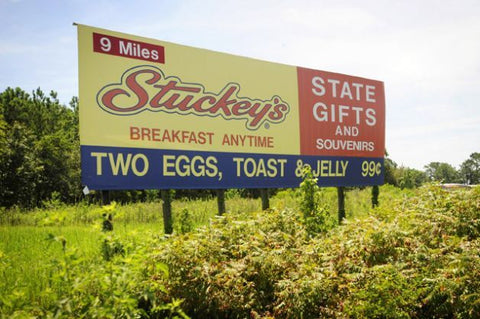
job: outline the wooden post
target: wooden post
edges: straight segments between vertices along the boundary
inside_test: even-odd
[[[270,208],[269,205],[269,194],[268,189],[262,189],[264,188],[260,189],[261,198],[262,202],[262,210],[266,210]]]
[[[379,203],[378,199],[379,195],[379,187],[378,185],[374,185],[372,188],[372,208],[373,208],[377,207]]]
[[[170,190],[161,190],[161,197],[163,202],[162,207],[163,214],[164,228],[164,233],[167,234],[172,234],[173,232],[173,223],[172,219],[171,200],[172,202],[171,194]]]
[[[108,190],[102,190],[101,193],[102,205],[109,205],[111,203],[110,198],[110,191]]]
[[[345,198],[344,187],[337,187],[338,205],[338,221],[340,225],[346,216],[345,211]]]
[[[218,189],[216,190],[217,198],[218,214],[219,216],[223,215],[226,211],[225,198],[225,190],[223,189]]]

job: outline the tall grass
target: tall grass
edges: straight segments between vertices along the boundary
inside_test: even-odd
[[[55,270],[52,266],[52,262],[61,258],[66,248],[75,247],[81,257],[92,263],[96,262],[101,234],[91,227],[68,226],[62,227],[49,227],[19,226],[12,227],[0,226],[0,278],[0,293],[3,297],[10,296],[9,300],[1,300],[0,303],[13,303],[12,308],[24,308],[20,305],[43,304],[50,298],[46,294],[55,283],[51,281]]]

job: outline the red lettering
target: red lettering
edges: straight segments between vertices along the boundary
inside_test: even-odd
[[[152,140],[157,142],[161,141],[160,136],[160,129],[156,128],[152,129]]]
[[[181,141],[179,137],[179,133],[181,132],[175,130],[171,136],[172,138],[172,142],[176,142],[181,143]]]
[[[260,103],[255,103],[253,107],[248,111],[248,113],[253,119],[250,125],[255,127],[257,124],[261,124],[261,122],[264,118],[267,113],[272,106],[271,104],[266,104],[262,107],[260,107]]]
[[[174,94],[175,97],[173,99],[171,95],[168,99],[167,102],[161,103],[162,99],[164,99],[170,91],[192,92],[196,93],[200,92],[200,89],[192,87],[178,87],[176,81],[170,81],[165,85],[154,85],[155,88],[161,88],[160,92],[153,97],[149,105],[156,108],[164,106],[170,109],[174,109],[176,106],[173,105],[174,101],[178,98],[179,94]],[[182,104],[182,107],[186,110],[187,106]],[[194,97],[191,96],[190,100]]]
[[[123,112],[134,112],[140,109],[145,105],[148,100],[148,94],[146,90],[136,81],[136,77],[141,74],[148,73],[152,74],[152,78],[144,82],[147,84],[152,84],[157,82],[161,77],[161,75],[151,70],[146,70],[140,70],[128,75],[125,82],[130,91],[135,94],[138,100],[136,104],[132,106],[128,107],[117,107],[113,102],[114,98],[118,95],[125,95],[128,97],[132,96],[128,92],[122,89],[118,88],[111,89],[106,91],[102,97],[102,103],[108,108],[114,111]]]
[[[139,132],[139,128],[137,127],[130,127],[130,139],[135,140],[139,140],[140,138]]]
[[[209,108],[205,109],[202,109],[202,107],[203,103],[207,101],[212,105],[214,105],[216,102],[216,98],[212,96],[204,96],[200,98],[197,101],[192,104],[192,108],[196,111],[200,113],[208,112],[209,110]]]
[[[168,109],[172,110],[174,109],[178,109],[182,111],[186,111],[190,108],[188,103],[195,97],[191,95],[189,95],[185,96],[182,101],[181,101],[176,104],[174,104],[179,97],[180,97],[180,94],[173,94],[173,95],[169,97],[167,101],[166,101],[161,105]]]
[[[252,104],[251,102],[247,101],[240,101],[232,106],[232,114],[238,116],[246,114],[248,114],[248,110],[249,110]]]
[[[150,129],[146,128],[142,128],[141,132],[142,136],[142,140],[145,140],[146,137],[149,142],[151,139],[150,133]]]
[[[280,123],[285,119],[290,109],[289,105],[276,95],[269,101],[239,97],[237,95],[240,90],[240,85],[231,82],[218,94],[207,92],[200,84],[183,83],[177,78],[164,76],[161,70],[153,66],[138,66],[127,71],[122,75],[121,83],[108,85],[97,93],[97,104],[107,112],[119,115],[135,114],[147,110],[155,112],[163,111],[185,115],[189,114],[200,115],[208,114],[214,117],[220,115],[226,119],[246,120],[246,127],[250,130],[257,130],[263,122]],[[153,132],[141,132],[131,129],[131,138],[137,138],[141,135],[150,140],[154,139]],[[174,141],[179,140],[178,133],[173,133],[170,138]]]
[[[236,91],[237,87],[233,86],[229,88],[217,102],[209,111],[209,112],[213,114],[217,113],[221,109],[225,115],[229,116],[231,113],[230,108],[229,110],[228,105],[235,103],[237,100],[233,99],[234,100],[228,100],[232,94]]]
[[[288,112],[288,106],[284,104],[278,104],[274,106],[273,110],[274,111],[269,114],[269,118],[272,120],[280,120],[282,119],[285,112]]]
[[[176,87],[176,82],[174,81],[170,81],[165,85],[157,85],[153,86],[156,88],[160,88],[160,91],[152,98],[150,102],[150,106],[154,108],[158,108],[161,107],[160,102],[159,104],[160,101],[168,92]]]

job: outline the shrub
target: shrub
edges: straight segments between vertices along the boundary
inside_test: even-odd
[[[261,314],[271,311],[275,292],[275,284],[289,269],[294,268],[299,253],[297,249],[305,237],[305,231],[299,221],[299,216],[291,210],[278,211],[273,210],[265,212],[236,216],[229,214],[216,218],[210,226],[199,228],[197,232],[175,237],[158,248],[157,260],[170,266],[170,276],[168,280],[160,280],[161,284],[166,286],[172,297],[185,299],[183,306],[187,313],[197,318],[244,318],[250,316],[251,311]]]
[[[418,293],[414,283],[394,265],[390,264],[372,266],[371,268],[365,268],[351,284],[349,293],[350,297],[346,300],[344,310],[347,315],[352,318],[410,318],[415,312]]]
[[[183,306],[187,313],[197,318],[243,318],[247,317],[308,318],[470,318],[480,317],[480,241],[476,234],[476,228],[466,228],[467,216],[475,225],[478,212],[478,191],[446,192],[434,185],[417,190],[417,196],[405,196],[389,189],[381,194],[394,197],[386,203],[384,199],[378,207],[370,211],[370,216],[348,220],[342,225],[311,237],[309,225],[304,223],[304,214],[288,209],[236,215],[227,214],[197,232],[173,237],[158,248],[155,259],[170,266],[170,278],[159,280],[173,298],[184,299]]]
[[[176,224],[175,224],[177,232],[177,233],[181,234],[185,234],[192,231],[194,228],[192,217],[192,215],[188,209],[184,208],[181,212],[178,220]]]

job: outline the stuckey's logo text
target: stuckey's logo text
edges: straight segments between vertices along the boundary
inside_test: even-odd
[[[124,72],[119,83],[106,85],[97,93],[97,103],[105,111],[117,115],[132,115],[145,111],[175,113],[184,115],[191,114],[199,116],[208,116],[213,117],[220,116],[228,120],[244,120],[246,127],[250,130],[256,130],[264,124],[283,122],[290,110],[290,106],[278,96],[274,96],[269,100],[261,100],[238,96],[240,85],[236,83],[229,83],[218,93],[206,92],[202,85],[193,83],[183,83],[178,77],[165,77],[162,71],[154,66],[145,65],[132,68]]]

